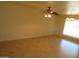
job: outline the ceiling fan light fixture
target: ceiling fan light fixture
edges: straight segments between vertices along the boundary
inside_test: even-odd
[[[49,12],[52,13],[53,13],[53,11]]]
[[[46,13],[44,17],[48,17],[48,15]]]
[[[50,14],[45,14],[44,18],[45,17],[50,18],[53,16]]]
[[[51,18],[52,17],[51,14],[48,14],[48,17]]]

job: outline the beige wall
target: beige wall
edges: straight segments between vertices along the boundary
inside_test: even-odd
[[[57,35],[61,36],[63,32],[64,26],[66,15],[58,15],[60,16],[56,16],[56,35]]]
[[[5,3],[0,2],[0,41],[8,40],[12,40],[19,39],[28,38],[40,36],[50,35],[55,34],[56,30],[55,21],[55,17],[53,14],[53,18],[47,19],[49,18],[45,18],[43,17],[44,13],[40,12],[40,10],[33,9],[21,6],[22,5],[17,5],[13,4],[9,3],[11,4],[4,2]]]

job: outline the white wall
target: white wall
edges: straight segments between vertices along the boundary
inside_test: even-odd
[[[43,17],[43,13],[40,13],[40,10],[33,9],[25,7],[23,7],[20,5],[11,4],[10,2],[10,4],[6,2],[0,2],[0,41],[8,40],[12,40],[19,39],[28,38],[40,36],[50,35],[55,34],[56,30],[55,32],[56,29],[54,28],[56,27],[55,24],[55,16],[52,17],[54,18],[48,19]]]

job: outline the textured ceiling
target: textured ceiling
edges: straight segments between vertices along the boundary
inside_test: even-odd
[[[48,6],[51,6],[52,8],[52,10],[54,10],[61,14],[68,15],[79,15],[79,1],[17,1],[12,3],[15,3],[26,6],[27,7],[33,8],[39,10],[37,9],[42,10],[46,10]]]

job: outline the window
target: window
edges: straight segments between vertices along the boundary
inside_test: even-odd
[[[65,23],[63,34],[66,35],[71,36],[77,38],[79,38],[79,19],[71,18],[66,18]]]

